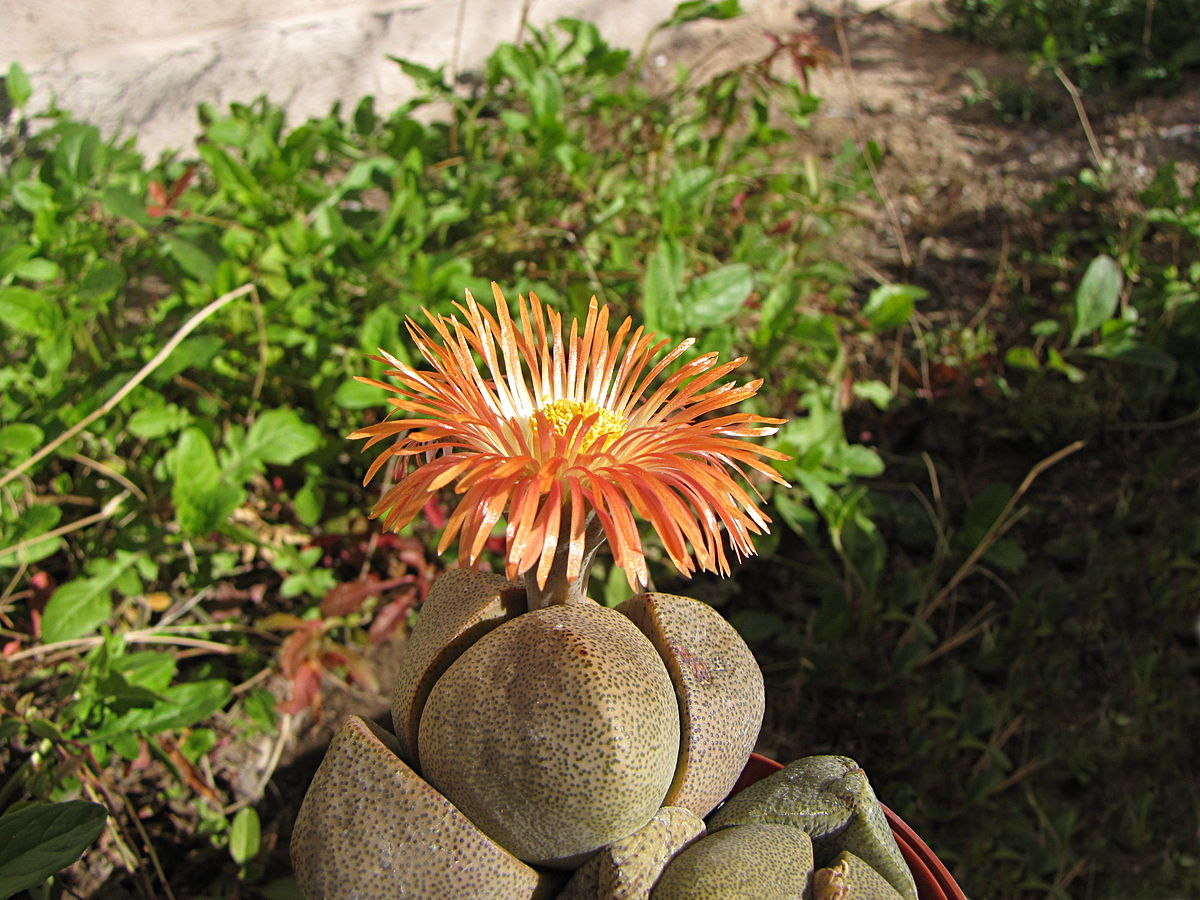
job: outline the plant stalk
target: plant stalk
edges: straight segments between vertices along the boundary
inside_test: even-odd
[[[583,556],[579,576],[573,580],[566,578],[570,547],[570,520],[569,506],[564,508],[559,536],[550,570],[543,586],[539,587],[535,569],[528,570],[524,576],[527,599],[527,606],[530,611],[558,604],[596,603],[588,597],[587,590],[591,570],[596,554],[605,541],[604,530],[594,510],[589,510],[585,523]]]

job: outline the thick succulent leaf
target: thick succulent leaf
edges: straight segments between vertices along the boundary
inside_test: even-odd
[[[787,825],[806,831],[812,838],[818,864],[822,865],[842,851],[849,851],[859,857],[885,878],[906,900],[917,900],[916,887],[865,773],[852,759],[839,756],[814,756],[798,760],[735,795],[709,819],[710,831],[752,823],[771,823]]]
[[[758,735],[764,711],[764,686],[760,669],[742,637],[711,606],[690,598],[659,593],[642,593],[616,607],[639,627],[662,657],[674,685],[680,709],[681,729],[680,758],[674,782],[664,804],[685,807],[703,818],[728,795],[750,756]]]
[[[396,741],[379,727],[356,716],[349,716],[335,737],[308,790],[295,824],[290,849],[297,884],[306,900],[391,900],[396,897],[486,897],[504,900],[542,896],[542,876],[504,851],[396,756]]]
[[[679,807],[663,807],[646,825],[629,836],[604,847],[576,870],[557,900],[646,900],[668,863],[687,846],[705,833],[704,821],[689,810]]]

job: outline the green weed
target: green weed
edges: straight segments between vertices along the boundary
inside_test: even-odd
[[[384,536],[366,522],[361,463],[347,452],[344,434],[381,413],[377,393],[352,379],[375,371],[367,356],[382,347],[406,360],[405,317],[447,309],[465,287],[486,298],[491,279],[578,314],[593,294],[669,338],[698,337],[693,353],[746,354],[765,383],[760,412],[800,416],[779,440],[794,455],[794,489],[772,499],[784,522],[841,535],[870,527],[852,480],[882,468],[873,452],[846,439],[840,417],[858,397],[886,406],[891,393],[851,365],[854,342],[875,340],[904,325],[919,294],[891,286],[860,300],[846,269],[829,263],[826,245],[871,183],[858,148],[829,165],[794,156],[794,138],[820,103],[806,91],[803,58],[792,79],[778,79],[762,62],[651,94],[639,82],[640,60],[610,45],[587,23],[565,19],[517,44],[501,45],[464,89],[447,84],[446,73],[396,59],[420,94],[397,110],[378,112],[372,99],[292,127],[268,101],[199,110],[203,133],[193,160],[172,153],[149,165],[130,142],[113,141],[61,110],[29,111],[29,85],[18,66],[6,78],[10,109],[0,131],[0,323],[0,621],[5,677],[0,699],[2,801],[95,798],[110,806],[113,850],[130,872],[162,871],[135,809],[153,802],[230,852],[244,878],[258,878],[259,838],[229,773],[211,769],[218,740],[272,731],[284,717],[320,708],[322,680],[330,674],[373,686],[364,654],[399,628],[437,570],[426,549],[440,527],[437,503],[409,535]],[[736,14],[736,3],[684,3],[671,23]],[[274,664],[285,678],[287,695],[269,703],[258,674]],[[146,776],[118,789],[109,770],[120,763]],[[413,113],[436,101],[447,113],[428,125]]]

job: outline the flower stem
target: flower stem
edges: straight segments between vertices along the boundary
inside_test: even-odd
[[[570,549],[569,526],[569,515],[563,516],[563,526],[548,576],[543,587],[538,587],[536,571],[531,569],[524,576],[528,610],[534,610],[558,604],[595,603],[588,597],[587,588],[595,555],[605,541],[604,529],[594,511],[589,511],[585,525],[582,562],[579,576],[573,580],[567,580],[567,567]]]

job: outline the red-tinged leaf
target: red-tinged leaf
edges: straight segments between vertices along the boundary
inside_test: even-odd
[[[130,771],[143,771],[149,768],[151,761],[148,744],[145,739],[138,737],[139,748],[138,755],[129,765]]]
[[[445,509],[435,496],[430,496],[424,507],[424,514],[427,521],[435,530],[439,530],[445,526],[447,519]]]
[[[852,375],[846,375],[842,380],[840,388],[840,398],[841,409],[849,408],[853,400],[853,389],[854,381]]]
[[[776,236],[785,233],[791,229],[798,219],[798,215],[794,214],[784,219],[767,231],[768,236]]]
[[[423,571],[426,567],[425,547],[422,542],[414,538],[399,538],[399,549],[398,556],[409,568],[417,572]]]
[[[169,193],[161,182],[153,181],[149,184],[149,193],[153,203],[147,206],[147,213],[151,216],[156,218],[165,216],[174,211],[175,204],[192,180],[196,168],[193,164],[187,168],[184,173],[172,186]],[[184,212],[185,217],[189,214]]]
[[[404,591],[401,596],[382,607],[376,614],[368,631],[369,642],[373,644],[381,643],[392,637],[398,629],[405,624],[409,612],[414,605],[419,593],[415,588]]]
[[[218,796],[215,790],[204,778],[201,773],[196,767],[181,751],[172,741],[164,740],[161,746],[166,751],[169,758],[179,771],[185,781],[193,791],[209,800],[214,801],[218,800]]]
[[[11,640],[4,645],[2,653],[3,657],[8,658],[15,654],[19,650],[21,645],[19,640]]]
[[[320,660],[327,670],[340,666],[345,668],[348,679],[376,692],[379,690],[379,682],[367,664],[357,652],[345,646],[338,646],[327,650],[321,654]]]
[[[294,680],[305,666],[309,665],[308,660],[312,655],[311,649],[316,634],[309,630],[301,630],[293,633],[286,638],[279,651],[279,656],[282,673],[290,680]]]
[[[954,384],[960,380],[962,373],[960,368],[943,363],[934,363],[930,368],[930,379],[933,385],[937,387],[942,387]]]
[[[373,576],[368,576],[360,580],[339,585],[329,590],[321,601],[320,608],[321,614],[326,617],[343,616],[359,611],[365,601],[371,597],[379,595],[411,579],[411,575],[387,580],[379,579]]]
[[[314,664],[305,663],[296,673],[295,677],[291,678],[291,696],[278,704],[278,711],[289,714],[297,714],[311,707],[316,712],[320,704],[320,691],[321,673]]]
[[[188,166],[184,173],[175,183],[167,200],[168,205],[173,207],[175,203],[192,181],[197,167],[193,164]]]

